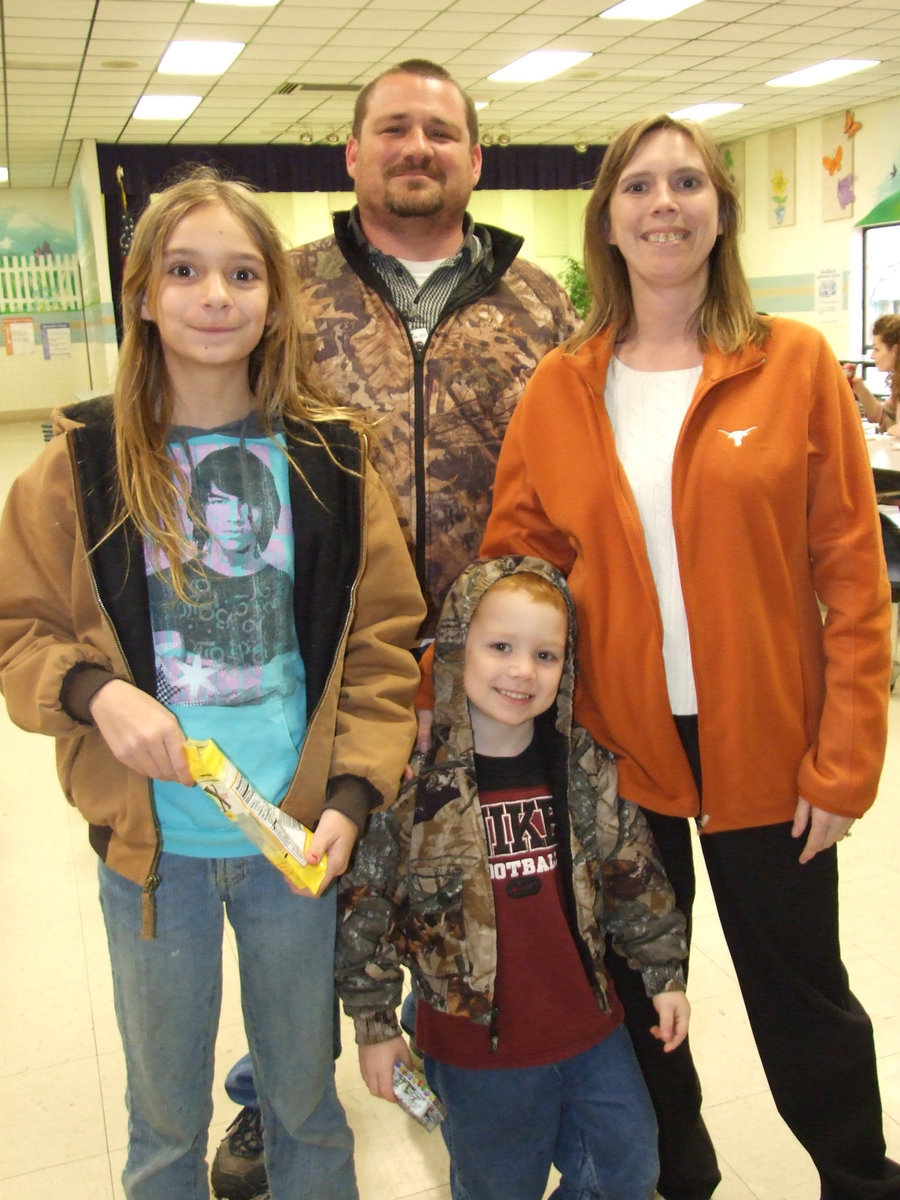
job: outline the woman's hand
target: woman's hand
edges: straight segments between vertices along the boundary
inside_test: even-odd
[[[372,1095],[396,1103],[396,1097],[393,1092],[393,1071],[394,1063],[399,1060],[409,1067],[413,1066],[406,1040],[400,1035],[388,1041],[371,1045],[359,1045],[358,1050],[360,1068],[363,1079]]]
[[[800,838],[808,826],[809,832],[805,846],[799,858],[801,864],[808,862],[819,852],[829,848],[848,835],[854,819],[837,815],[815,807],[801,797],[798,800],[791,833],[794,838]]]
[[[90,715],[114,756],[127,767],[149,778],[176,782],[191,788],[195,782],[189,768],[184,748],[184,735],[175,716],[157,700],[125,680],[111,679],[96,692],[89,703]]]
[[[684,991],[669,991],[652,996],[652,1002],[660,1018],[659,1024],[651,1028],[650,1033],[662,1042],[664,1052],[670,1052],[683,1042],[687,1035],[690,1016],[690,1006]]]

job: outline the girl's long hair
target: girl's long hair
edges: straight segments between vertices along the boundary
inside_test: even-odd
[[[699,344],[704,351],[711,343],[728,354],[750,343],[762,346],[769,330],[766,321],[755,311],[740,260],[738,242],[741,214],[737,189],[717,146],[701,127],[663,114],[636,122],[617,137],[606,150],[585,214],[584,267],[593,303],[583,326],[566,344],[572,351],[607,326],[624,333],[632,325],[635,315],[627,265],[619,248],[609,242],[609,207],[619,179],[644,138],[660,130],[676,130],[689,138],[699,151],[718,198],[719,218],[722,230],[709,256],[709,280],[707,290],[696,316]]]
[[[884,314],[875,320],[873,327],[873,335],[878,336],[885,346],[897,349],[897,363],[894,370],[888,373],[889,386],[891,390],[888,405],[895,410],[900,418],[900,314]]]
[[[166,451],[173,410],[173,396],[158,327],[140,314],[145,303],[153,310],[163,271],[163,254],[175,227],[192,209],[209,204],[222,204],[242,224],[264,259],[269,290],[270,320],[249,359],[249,383],[263,428],[270,435],[277,420],[303,423],[312,439],[316,439],[316,422],[342,420],[361,425],[360,419],[334,403],[310,383],[306,372],[298,324],[296,276],[276,227],[246,185],[224,179],[213,168],[199,167],[156,197],[139,219],[125,266],[121,300],[124,332],[113,399],[119,498],[110,532],[129,519],[168,561],[176,594],[188,600],[183,562],[194,554],[194,547],[182,526],[179,501],[186,506],[191,523],[203,522],[191,501],[191,485]]]

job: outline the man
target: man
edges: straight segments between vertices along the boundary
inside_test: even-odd
[[[502,437],[516,401],[539,358],[573,332],[579,321],[561,286],[541,269],[517,258],[523,239],[500,229],[475,224],[465,210],[482,170],[478,126],[473,102],[440,65],[412,59],[388,70],[359,92],[346,151],[347,169],[355,185],[357,208],[334,215],[334,235],[293,251],[303,290],[301,314],[312,360],[311,379],[342,401],[367,410],[376,425],[375,458],[394,496],[430,611],[422,635],[429,634],[448,585],[476,555],[490,506],[493,476]],[[216,1196],[244,1200],[266,1193],[260,1122],[247,1058],[229,1074],[228,1095],[244,1107],[220,1146],[211,1170]]]

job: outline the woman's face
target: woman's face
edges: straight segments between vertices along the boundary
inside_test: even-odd
[[[873,335],[872,350],[872,359],[877,370],[884,372],[892,372],[896,370],[897,364],[898,346],[887,346],[879,335]]]
[[[708,273],[708,259],[721,228],[717,193],[700,154],[692,139],[679,129],[660,129],[645,136],[619,176],[610,201],[608,213],[608,240],[619,249],[625,260],[633,290],[641,284],[654,291],[676,287],[705,290]]]

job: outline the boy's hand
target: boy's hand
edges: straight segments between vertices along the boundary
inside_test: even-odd
[[[393,1071],[394,1063],[399,1060],[411,1068],[412,1062],[406,1041],[401,1035],[388,1041],[375,1044],[358,1046],[358,1052],[360,1068],[363,1079],[372,1095],[397,1103],[393,1090]]]
[[[651,1028],[651,1033],[663,1043],[663,1050],[667,1053],[673,1050],[682,1043],[687,1034],[690,1015],[690,1006],[684,991],[672,991],[658,994],[652,997],[652,1002],[660,1018],[659,1024]]]
[[[154,698],[127,681],[115,678],[107,682],[94,694],[89,704],[90,716],[114,756],[126,766],[146,777],[166,781],[174,781],[192,788],[195,782],[189,768],[184,748],[184,735],[174,714]]]

